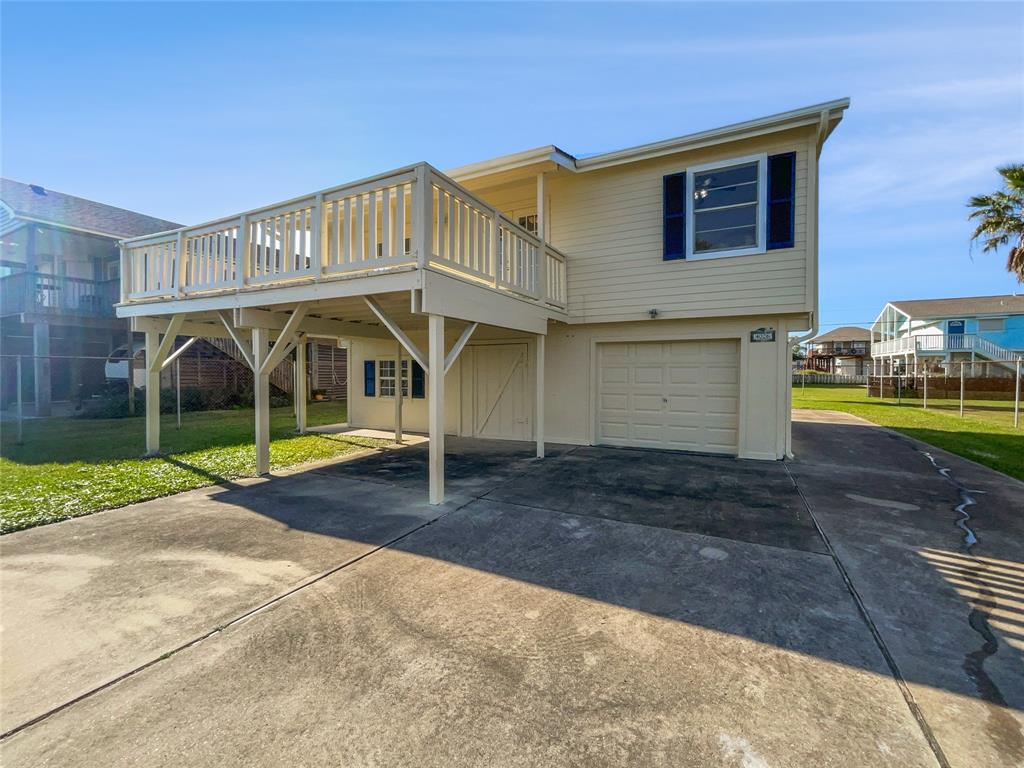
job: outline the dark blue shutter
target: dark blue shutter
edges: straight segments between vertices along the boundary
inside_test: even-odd
[[[795,152],[768,156],[767,223],[767,249],[790,248],[794,246],[795,214]]]
[[[375,397],[376,372],[374,360],[364,360],[364,396],[369,397]]]
[[[686,198],[686,172],[676,173],[663,177],[663,260],[686,259],[686,217],[687,213]]]
[[[425,398],[425,381],[424,370],[416,361],[412,361],[411,378],[411,394],[412,398],[421,399]]]

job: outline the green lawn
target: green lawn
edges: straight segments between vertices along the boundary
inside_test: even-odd
[[[139,458],[144,449],[144,421],[142,417],[108,420],[61,418],[24,421],[24,443],[15,445],[15,425],[5,422],[0,447],[0,534],[237,478],[255,475],[254,429],[252,409],[233,411],[196,412],[183,414],[180,432],[173,415],[162,416],[161,445],[166,455],[152,458]],[[296,435],[292,407],[271,409],[270,462],[275,469],[338,456],[368,447],[383,445],[383,441],[337,435]],[[346,421],[345,403],[310,403],[307,422],[312,426]]]
[[[1012,401],[971,400],[965,401],[965,416],[959,417],[959,400],[929,400],[929,408],[924,410],[920,399],[904,400],[899,405],[892,397],[880,401],[877,397],[867,398],[864,386],[793,385],[793,407],[798,408],[841,411],[858,416],[990,467],[1024,481],[1024,429],[1013,428]]]

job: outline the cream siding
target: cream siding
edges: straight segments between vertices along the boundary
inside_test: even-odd
[[[703,150],[578,174],[560,172],[547,177],[549,240],[567,255],[570,323],[645,319],[649,309],[656,308],[662,318],[729,316],[757,313],[808,312],[812,307],[808,283],[809,261],[813,256],[808,246],[810,130],[800,130]],[[796,151],[795,247],[760,254],[688,261],[662,259],[662,178],[690,166],[763,152],[768,155]],[[513,197],[512,190],[486,195],[499,208],[498,196]]]
[[[739,392],[738,455],[745,458],[781,459],[787,451],[789,352],[786,340],[789,329],[798,327],[803,319],[793,316],[759,315],[752,317],[560,326],[552,326],[547,336],[545,363],[545,434],[549,443],[596,444],[598,345],[606,342],[651,341],[726,340],[739,344]],[[389,398],[363,396],[362,375],[364,359],[395,358],[395,341],[353,340],[351,347],[351,381],[348,419],[353,426],[393,429],[394,401]],[[445,379],[446,432],[450,434],[470,434],[470,398],[464,385],[465,357],[454,364]],[[525,401],[532,411],[534,383],[532,337],[492,328],[481,328],[474,340],[474,345],[520,340],[528,345]],[[408,432],[427,431],[426,399],[403,399],[403,425]],[[750,343],[750,332],[764,326],[776,329],[776,343]],[[425,350],[425,334],[415,334],[413,340]],[[532,434],[534,419],[530,413],[528,434]],[[446,344],[453,344],[456,334],[450,334]]]

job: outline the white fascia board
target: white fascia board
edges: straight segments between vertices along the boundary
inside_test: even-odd
[[[832,122],[838,123],[850,103],[848,97],[837,100],[683,136],[576,160],[576,169],[581,172],[693,150],[728,142],[732,142],[802,126],[819,125],[823,111],[829,115],[830,127]]]
[[[501,156],[487,160],[458,167],[445,171],[446,175],[459,182],[546,162],[551,162],[559,166],[576,171],[576,159],[553,145],[548,145],[517,153]]]
[[[820,125],[823,112],[828,116],[827,136],[838,124],[851,102],[848,97],[777,114],[683,136],[600,154],[585,158],[576,158],[552,144],[451,169],[446,174],[459,181],[502,172],[546,161],[550,161],[575,172],[583,172],[711,146],[803,126]]]
[[[19,214],[15,214],[15,219],[25,224],[30,223],[47,226],[104,238],[119,241],[126,236],[113,233],[99,231],[67,224]]]
[[[268,287],[223,293],[138,301],[115,305],[117,317],[155,316],[173,314],[179,312],[202,312],[242,308],[269,308],[275,305],[289,305],[306,301],[315,301],[411,290],[420,287],[421,277],[413,266],[402,270],[379,275],[355,275],[313,282],[301,281],[291,285]]]

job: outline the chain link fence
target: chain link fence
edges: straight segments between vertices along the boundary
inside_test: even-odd
[[[56,417],[101,418],[105,419],[141,416],[145,413],[146,372],[144,350],[135,350],[132,356],[125,346],[108,355],[66,355],[0,354],[0,416],[6,429],[16,429],[19,444],[24,438],[23,423],[25,419]],[[180,416],[182,412],[253,408],[254,376],[248,365],[232,358],[214,346],[197,340],[160,372],[160,413]],[[347,358],[343,349],[332,349],[330,345],[312,343],[307,368],[307,391],[313,399],[345,399],[347,387]],[[279,365],[271,377],[270,407],[293,405],[295,366],[292,358]],[[185,339],[181,338],[176,346],[184,346]]]
[[[897,404],[919,405],[924,409],[958,410],[960,417],[967,414],[990,415],[1002,412],[1012,416],[1013,427],[1020,428],[1021,392],[1023,362],[1019,360],[1011,366],[967,361],[949,364],[937,370],[897,369],[894,373],[869,375],[865,383],[868,397],[883,400],[895,400]]]

